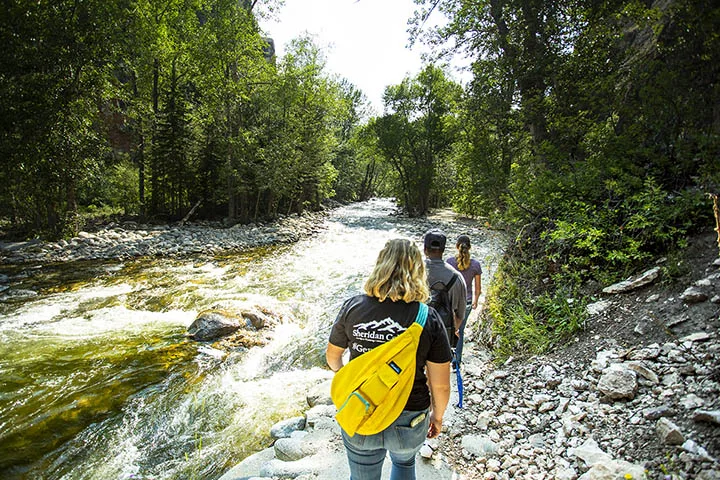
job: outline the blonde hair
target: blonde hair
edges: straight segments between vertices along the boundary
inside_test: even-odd
[[[366,294],[382,301],[389,297],[392,301],[401,300],[407,302],[419,301],[424,303],[429,297],[429,291],[427,283],[425,265],[418,247],[408,239],[394,239],[388,241],[378,255],[375,267],[365,283],[364,288]]]
[[[470,262],[471,258],[469,253],[470,247],[469,243],[461,242],[457,242],[456,246],[458,253],[455,257],[457,261],[457,266],[460,271],[466,270],[470,266]]]

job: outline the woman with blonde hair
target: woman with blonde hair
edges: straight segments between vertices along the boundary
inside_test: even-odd
[[[464,318],[458,331],[458,339],[455,351],[454,368],[458,368],[461,362],[463,349],[464,331],[466,323],[471,311],[477,309],[478,300],[482,290],[481,279],[482,269],[480,263],[476,260],[471,258],[470,253],[470,238],[466,235],[460,235],[456,242],[457,254],[453,257],[448,258],[446,262],[458,271],[464,277],[466,288],[466,306]]]
[[[450,364],[452,354],[442,321],[436,311],[430,307],[425,326],[420,337],[413,389],[401,415],[386,429],[374,435],[349,434],[342,432],[352,480],[380,480],[385,455],[389,452],[392,463],[391,480],[415,480],[415,456],[426,438],[433,438],[439,435],[450,394]],[[407,239],[394,239],[388,241],[379,254],[374,268],[364,286],[365,293],[352,297],[344,302],[332,328],[326,352],[327,363],[335,373],[343,366],[342,357],[345,349],[350,349],[350,361],[399,335],[414,322],[420,306],[429,296],[424,260],[417,246]]]

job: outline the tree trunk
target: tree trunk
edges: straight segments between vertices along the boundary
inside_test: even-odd
[[[155,58],[153,64],[153,78],[151,98],[153,111],[152,131],[151,135],[153,144],[156,138],[157,125],[159,110],[159,67],[160,69],[159,59]],[[151,156],[151,187],[152,185],[151,205],[150,209],[153,213],[158,209],[157,200],[159,192],[159,188],[157,174],[157,168],[158,164],[155,151]]]

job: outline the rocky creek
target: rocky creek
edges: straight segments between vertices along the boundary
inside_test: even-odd
[[[226,227],[209,224],[162,226],[126,224],[110,225],[66,241],[5,243],[0,246],[0,477],[11,479],[217,478],[241,460],[273,443],[270,429],[275,422],[304,413],[307,393],[328,379],[322,355],[332,321],[342,300],[360,289],[386,239],[403,236],[418,241],[429,227],[443,228],[450,238],[464,232],[472,237],[474,253],[491,273],[501,253],[502,237],[473,222],[455,218],[409,219],[398,214],[392,201],[379,199],[318,214],[286,217],[272,224]],[[263,317],[263,325],[248,337],[231,342],[195,341],[186,332],[199,313],[209,310],[241,312],[244,319]]]

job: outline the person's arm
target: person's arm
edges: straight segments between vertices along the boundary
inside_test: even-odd
[[[428,361],[426,363],[426,372],[431,398],[431,404],[430,421],[427,438],[435,438],[441,433],[442,427],[443,417],[449,401],[450,395],[450,362],[440,363],[435,363]]]
[[[472,309],[476,311],[479,298],[482,291],[481,280],[481,275],[477,273],[474,277],[474,291],[472,305]]]
[[[450,294],[451,302],[453,306],[455,326],[456,335],[458,335],[460,327],[465,318],[466,302],[466,287],[464,279],[461,274],[456,273],[457,277],[451,288]]]
[[[343,365],[342,360],[342,356],[345,349],[332,344],[333,343],[328,343],[326,351],[326,360],[328,365],[333,372],[337,372]]]

